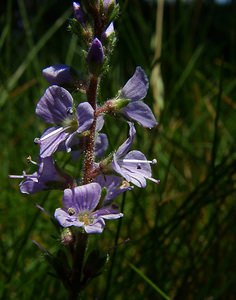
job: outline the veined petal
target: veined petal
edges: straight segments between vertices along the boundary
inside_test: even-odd
[[[147,160],[145,156],[142,152],[135,150],[131,151],[130,151],[119,163],[122,169],[123,168],[124,168],[134,173],[139,173],[143,175],[141,176],[147,177],[151,177],[152,175],[151,167],[149,163],[146,162]],[[126,162],[129,160],[139,160],[141,161],[136,163],[132,162]]]
[[[128,122],[129,126],[130,126],[129,135],[128,139],[119,147],[115,154],[117,158],[124,156],[129,150],[131,148],[134,138],[136,131],[133,123]]]
[[[134,173],[126,171],[123,172],[125,173],[127,172],[130,179],[129,178],[129,182],[133,183],[136,186],[141,188],[145,188],[146,186],[146,178],[140,173]]]
[[[131,190],[133,187],[128,184],[123,184],[123,180],[121,177],[113,175],[109,175],[103,176],[105,175],[100,175],[96,177],[96,182],[98,182],[102,188],[105,187],[107,191],[104,201],[104,204],[106,204],[110,202],[111,200],[115,198],[122,193],[128,190]]]
[[[118,208],[116,206],[112,205],[111,206],[103,207],[100,209],[94,212],[93,215],[96,218],[102,218],[107,220],[116,219],[123,217],[123,214],[119,212]]]
[[[58,148],[61,143],[67,139],[70,134],[71,133],[66,132],[66,129],[68,128],[58,127],[51,127],[44,132],[41,138],[34,142],[40,144],[40,157],[44,158],[52,155]]]
[[[108,142],[107,135],[103,133],[101,133],[97,135],[95,143],[95,156],[98,158],[103,156],[105,151],[107,150],[108,146]]]
[[[130,102],[127,106],[122,109],[122,114],[129,120],[136,121],[146,128],[152,128],[158,124],[151,110],[148,105],[147,105],[141,101],[138,101],[134,102]]]
[[[68,227],[73,226],[82,227],[83,225],[83,223],[78,220],[77,216],[73,215],[72,216],[67,213],[67,212],[60,208],[57,208],[55,211],[54,216],[63,228],[64,227]]]
[[[52,157],[50,156],[51,157],[46,157],[44,158],[40,157],[40,165],[38,173],[40,177],[40,181],[41,180],[45,182],[54,181],[65,181],[65,178],[60,174],[56,168],[55,163]]]
[[[79,126],[78,127],[77,132],[80,133],[85,132],[83,131],[89,130],[93,122],[94,118],[94,110],[91,105],[87,102],[84,102],[79,104],[76,110],[76,113]]]
[[[102,233],[103,230],[105,226],[105,223],[103,219],[101,217],[100,219],[96,219],[93,224],[88,225],[84,225],[84,227],[85,231],[89,234],[97,234]]]
[[[39,101],[36,107],[36,114],[42,118],[45,122],[55,124],[62,124],[63,121],[67,118],[68,118],[68,111],[73,105],[73,99],[70,93],[65,89],[61,87],[54,85],[49,87]]]
[[[41,191],[45,189],[45,184],[42,182],[34,182],[36,181],[29,179],[31,178],[27,178],[27,179],[21,182],[19,186],[20,188],[20,192],[24,194],[33,194],[37,192]]]
[[[137,67],[134,74],[128,81],[122,89],[120,95],[119,99],[120,98],[130,99],[132,101],[137,101],[142,99],[146,96],[149,85],[148,79],[144,71],[141,67]]]
[[[102,127],[103,129],[104,123],[104,117],[105,116],[101,115],[97,117],[96,127],[96,131],[98,132],[101,131]]]
[[[75,209],[76,213],[82,212],[85,211],[91,211],[95,209],[99,201],[101,194],[101,188],[99,184],[97,183],[92,183],[76,187],[72,189],[66,189],[64,192],[63,202],[64,206],[66,209],[71,208]]]
[[[127,178],[123,172],[123,171],[118,161],[118,157],[116,156],[116,152],[113,157],[112,163],[112,167],[116,173],[120,174],[123,177],[129,182],[130,181],[129,179],[131,178]]]

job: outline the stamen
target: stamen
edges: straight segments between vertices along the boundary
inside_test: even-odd
[[[35,145],[36,144],[40,143],[40,138],[35,138],[34,141]]]
[[[154,182],[154,183],[159,184],[160,182],[161,181],[150,177],[146,177],[146,179],[147,179]]]
[[[14,179],[24,179],[25,178],[24,175],[10,175],[7,177]]]
[[[73,115],[73,108],[71,107],[67,109],[67,114],[72,115]]]
[[[137,163],[141,164],[142,163],[148,163],[153,165],[157,163],[157,160],[156,159],[150,160],[145,160],[131,159],[123,159],[122,161],[126,163]]]
[[[92,215],[91,215],[87,212],[85,213],[81,213],[78,218],[79,221],[84,223],[84,225],[89,225],[93,223],[94,219]]]
[[[31,174],[29,175],[28,176],[24,170],[22,175],[9,175],[8,177],[12,179],[26,179],[26,178],[30,179],[35,182],[39,182],[38,181],[37,175]]]
[[[70,207],[69,209],[68,207],[68,214],[71,216],[75,214],[76,213],[74,209],[75,208]]]
[[[31,156],[29,156],[26,158],[28,163],[31,163],[35,165],[39,166],[39,164],[31,159]]]
[[[60,132],[62,133],[63,132],[70,128],[70,126],[66,126],[68,127],[61,127],[55,130],[54,130],[48,134],[40,138],[36,138],[34,141],[35,143],[39,143],[50,137],[59,133]]]
[[[18,179],[23,179],[27,176],[25,170],[24,172],[23,170],[22,175],[9,175],[9,178]]]
[[[122,189],[130,187],[130,183],[128,181],[124,180],[123,179],[121,186],[120,184],[120,189]]]

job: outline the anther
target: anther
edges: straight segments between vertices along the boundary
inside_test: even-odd
[[[75,212],[74,208],[70,208],[72,207],[68,208],[68,214],[71,216],[75,214]]]
[[[35,138],[34,141],[35,144],[39,144],[40,142],[40,138]]]
[[[28,163],[30,163],[38,166],[38,163],[32,160],[31,156],[29,155],[26,159]]]
[[[73,113],[73,108],[71,107],[67,109],[67,114],[68,114],[72,115]]]

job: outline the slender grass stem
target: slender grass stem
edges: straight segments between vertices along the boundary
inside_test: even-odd
[[[109,299],[108,297],[109,295],[109,291],[111,286],[113,270],[115,266],[115,263],[117,251],[118,242],[120,234],[122,223],[122,217],[119,221],[117,228],[114,244],[114,250],[111,258],[111,262],[109,270],[107,275],[106,288],[104,298],[104,300]],[[125,203],[126,193],[124,193],[122,198],[121,211],[123,214]]]

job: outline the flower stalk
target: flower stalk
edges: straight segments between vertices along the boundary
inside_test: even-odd
[[[70,288],[68,298],[68,300],[76,300],[81,292],[83,288],[82,284],[81,284],[83,279],[82,277],[83,267],[85,256],[87,246],[88,236],[87,234],[79,232],[77,232],[74,243],[70,248],[71,255],[72,259],[72,268],[70,278]]]
[[[86,141],[85,150],[84,169],[84,173],[83,184],[86,184],[92,182],[92,178],[91,176],[93,168],[94,162],[95,137],[97,120],[97,118],[95,114],[94,115],[94,120],[91,126],[90,131],[90,135],[89,135],[87,140]],[[93,107],[94,111],[96,111],[97,94],[98,84],[98,79],[96,76],[92,75],[89,86],[87,92],[87,99],[91,106]]]
[[[90,1],[84,0],[79,3],[73,2],[74,17],[70,22],[70,30],[78,36],[81,49],[87,55],[84,62],[87,67],[87,73],[83,74],[69,66],[62,64],[46,67],[43,71],[43,76],[48,81],[49,86],[37,103],[35,113],[44,121],[50,125],[35,142],[39,148],[39,156],[38,163],[28,159],[36,170],[31,174],[13,175],[9,178],[23,179],[19,185],[21,193],[32,194],[47,190],[56,190],[63,191],[62,205],[56,204],[54,214],[47,212],[61,234],[60,238],[61,246],[57,252],[52,254],[35,242],[46,254],[48,261],[54,269],[57,276],[68,290],[68,300],[75,300],[90,281],[101,273],[108,260],[108,253],[88,247],[88,237],[93,235],[102,233],[108,220],[115,220],[123,217],[123,204],[121,213],[115,201],[118,196],[131,191],[134,187],[145,188],[148,180],[159,184],[159,180],[152,178],[152,166],[156,163],[156,159],[150,160],[139,150],[131,150],[136,132],[134,122],[146,128],[153,128],[158,124],[151,110],[143,100],[147,94],[149,82],[145,72],[141,67],[137,67],[133,75],[115,96],[106,101],[99,99],[99,86],[105,71],[109,72],[108,62],[116,41],[116,35],[114,30],[113,21],[118,15],[118,4],[113,0]],[[126,140],[120,145],[109,145],[113,151],[109,154],[105,154],[109,144],[106,133],[102,132],[106,114],[114,118],[118,117],[129,126],[129,134]],[[81,168],[76,167],[76,176],[72,176],[60,168],[62,164],[58,160],[58,151],[72,157],[66,161],[76,160]],[[79,97],[86,92],[86,102],[83,97]],[[45,212],[44,208],[38,205],[41,211]],[[100,107],[97,103],[104,103]],[[75,92],[78,97],[74,97]]]

